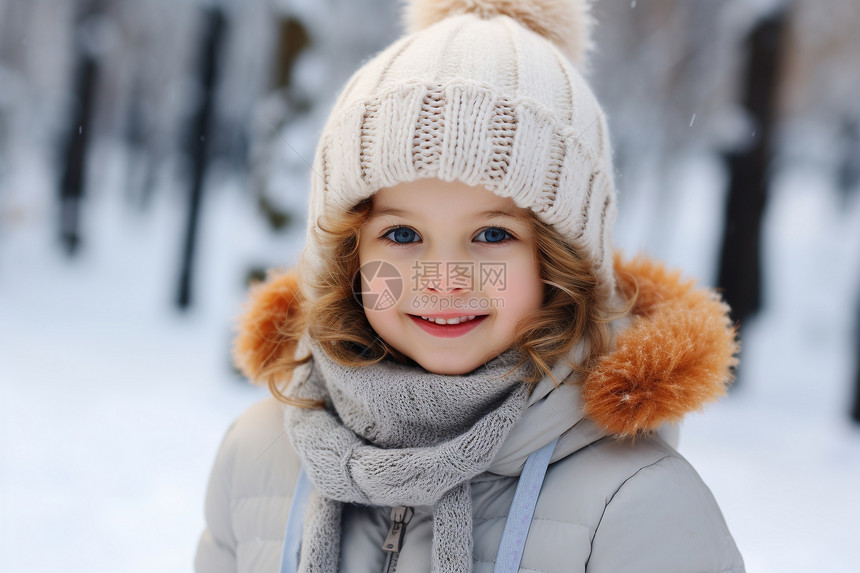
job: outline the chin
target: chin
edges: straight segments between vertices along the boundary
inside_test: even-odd
[[[476,364],[474,362],[454,364],[450,361],[434,359],[419,362],[422,368],[433,373],[445,375],[463,375],[471,372],[482,365],[484,363]]]

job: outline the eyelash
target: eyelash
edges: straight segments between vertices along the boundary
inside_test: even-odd
[[[415,244],[415,242],[400,243],[386,237],[398,229],[405,228],[411,230],[420,236],[417,231],[406,225],[399,225],[385,230],[379,238],[389,244],[395,247],[403,247]],[[490,226],[482,229],[478,232],[478,236],[485,231],[492,229],[497,229],[507,234],[508,236],[500,241],[492,242],[482,241],[483,243],[493,245],[505,244],[516,239],[513,233],[509,229],[499,226]]]

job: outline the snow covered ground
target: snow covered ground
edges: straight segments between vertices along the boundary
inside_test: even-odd
[[[203,497],[211,462],[223,432],[234,417],[266,392],[241,382],[229,368],[230,319],[238,312],[248,262],[292,264],[303,239],[303,227],[284,237],[269,236],[234,182],[222,177],[206,198],[194,309],[183,316],[172,310],[184,209],[180,193],[159,193],[150,213],[140,216],[125,203],[121,187],[121,160],[109,161],[86,203],[84,249],[77,261],[64,259],[53,236],[53,195],[43,167],[35,156],[8,177],[0,194],[0,505],[0,572],[189,572],[203,521]],[[766,235],[768,308],[745,332],[743,382],[729,397],[685,422],[680,448],[714,491],[751,572],[856,571],[860,558],[860,428],[850,426],[846,415],[854,357],[849,337],[860,273],[860,201],[843,206],[821,176],[803,171],[788,174],[779,184],[770,206]],[[678,195],[656,238],[634,222],[644,213],[632,198],[623,208],[617,241],[630,252],[643,247],[709,283],[718,227],[719,175],[712,164],[700,160],[687,171],[689,193]]]

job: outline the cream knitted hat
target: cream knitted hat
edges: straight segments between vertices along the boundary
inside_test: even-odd
[[[616,206],[611,148],[604,114],[577,65],[581,65],[590,43],[591,20],[586,0],[409,0],[404,11],[407,33],[356,71],[338,97],[321,134],[314,160],[307,243],[300,262],[302,272],[320,273],[332,254],[326,253],[310,231],[334,212],[344,212],[382,188],[430,177],[484,187],[502,197],[511,197],[518,206],[530,209],[564,235],[580,254],[592,261],[607,297],[614,290],[611,238]]]

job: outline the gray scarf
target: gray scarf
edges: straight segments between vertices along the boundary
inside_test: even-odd
[[[520,352],[512,348],[466,375],[442,375],[385,360],[366,367],[345,367],[331,360],[317,343],[306,336],[298,348],[301,356],[306,348],[312,352],[313,360],[296,371],[288,396],[326,400],[327,409],[288,408],[284,427],[315,489],[306,507],[299,572],[334,573],[339,567],[342,503],[382,506],[434,505],[431,572],[438,573],[460,573],[472,571],[472,501],[470,479],[488,469],[525,408],[529,397],[528,387],[521,382],[524,366],[503,377],[519,361]]]

